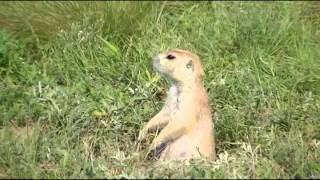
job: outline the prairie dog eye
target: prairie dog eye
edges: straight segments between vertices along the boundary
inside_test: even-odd
[[[166,58],[170,60],[172,60],[176,58],[174,55],[169,54],[169,56],[168,54]]]

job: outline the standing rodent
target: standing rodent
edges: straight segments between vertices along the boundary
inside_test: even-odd
[[[214,130],[212,115],[209,105],[208,96],[203,84],[203,80],[204,72],[199,57],[188,51],[180,49],[173,49],[166,53],[159,54],[153,58],[153,68],[162,75],[170,79],[172,82],[165,105],[159,113],[152,118],[140,132],[138,140],[145,138],[146,133],[158,129],[156,128],[162,129],[159,134],[154,140],[151,148],[159,151],[160,160],[181,160],[199,157],[205,157],[214,160],[216,155],[215,149]]]

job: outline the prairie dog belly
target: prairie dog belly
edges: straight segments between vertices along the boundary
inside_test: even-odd
[[[168,145],[164,151],[162,153],[160,159],[167,159],[165,158],[174,159],[186,159],[200,155],[197,151],[196,146],[197,146],[188,135],[183,135]]]
[[[183,135],[174,141],[169,143],[162,153],[161,152],[160,159],[164,160],[168,158],[169,159],[187,159],[194,158],[202,156],[205,156],[211,158],[215,156],[215,154],[214,150],[215,146],[213,142],[213,137],[211,133],[211,128],[207,128],[211,126],[211,122],[205,122],[203,123],[199,123],[197,127],[192,131],[188,133]],[[203,127],[208,127],[206,128]]]

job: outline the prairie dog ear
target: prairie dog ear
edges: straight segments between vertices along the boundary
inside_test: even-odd
[[[194,66],[192,60],[191,60],[186,64],[186,68],[192,71],[194,71]]]

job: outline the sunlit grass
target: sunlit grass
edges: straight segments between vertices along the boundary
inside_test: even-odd
[[[1,2],[0,11],[0,147],[0,177],[17,178],[189,178],[320,178],[320,124],[319,120],[320,96],[320,43],[319,19],[314,11],[320,8],[315,4],[299,2],[208,2],[197,3],[187,2],[66,2]],[[161,51],[177,47],[187,49],[199,55],[205,68],[205,86],[208,91],[212,107],[215,112],[215,129],[218,157],[217,162],[195,160],[188,164],[179,163],[159,164],[146,158],[146,148],[152,137],[138,149],[135,142],[139,129],[161,108],[168,83],[153,72],[150,62],[152,56]]]

